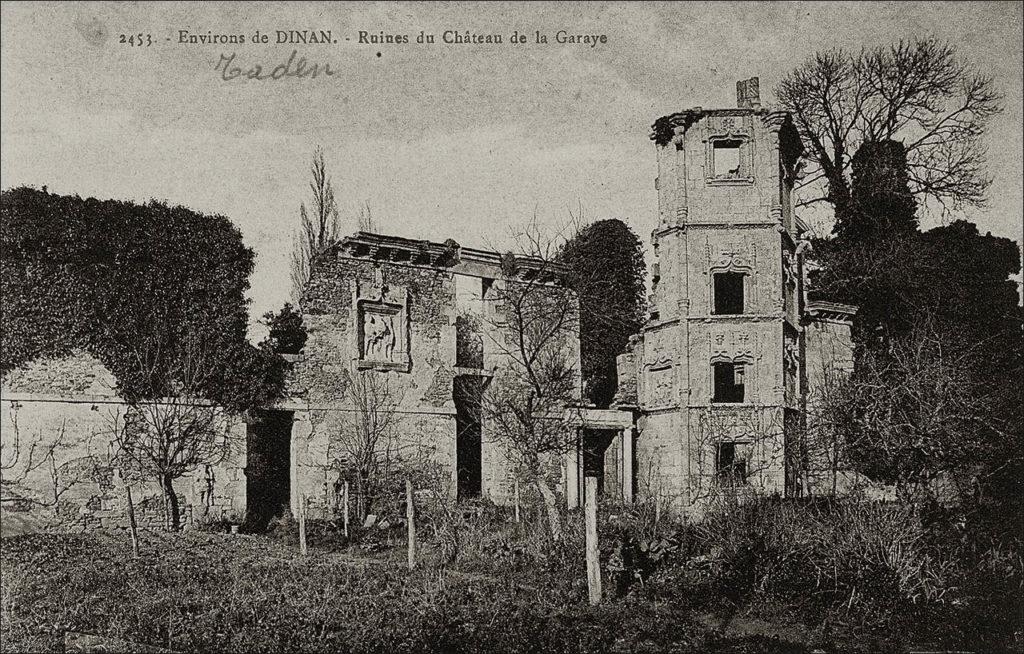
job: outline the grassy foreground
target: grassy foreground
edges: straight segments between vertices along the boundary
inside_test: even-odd
[[[583,652],[613,651],[694,652],[772,652],[807,651],[802,647],[760,635],[727,637],[696,617],[693,607],[679,602],[621,601],[596,607],[586,605],[584,585],[563,569],[473,572],[428,565],[410,573],[402,564],[399,550],[360,560],[345,553],[313,552],[303,559],[291,547],[263,537],[191,532],[183,534],[146,534],[137,561],[122,536],[99,534],[81,536],[29,535],[0,540],[2,596],[2,652],[62,651],[65,630],[98,634],[180,651],[255,652]]]
[[[553,544],[539,515],[515,524],[502,508],[483,504],[472,511],[424,511],[417,570],[406,568],[401,524],[361,531],[348,540],[329,522],[311,524],[309,556],[298,555],[296,526],[287,519],[262,536],[199,532],[144,534],[139,560],[132,558],[125,534],[54,535],[41,533],[0,539],[0,652],[62,651],[65,631],[83,632],[181,652],[762,652],[1024,651],[1024,551],[1013,523],[977,515],[967,524],[945,510],[925,511],[914,505],[851,500],[808,503],[761,501],[721,505],[697,524],[663,523],[646,514],[649,507],[605,507],[599,519],[605,601],[598,607],[588,606],[581,515],[569,515],[562,540]]]

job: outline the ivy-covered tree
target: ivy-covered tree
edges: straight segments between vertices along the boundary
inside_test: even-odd
[[[308,337],[301,314],[287,301],[278,313],[268,312],[263,316],[263,320],[269,330],[267,338],[261,343],[263,347],[279,354],[299,354],[306,343]]]
[[[837,425],[847,445],[847,460],[870,477],[911,487],[943,473],[959,474],[975,469],[978,480],[1013,477],[999,472],[1024,470],[1023,432],[1016,406],[1020,401],[1019,378],[1024,360],[1021,312],[1016,285],[1010,276],[1020,271],[1019,247],[1008,239],[979,234],[976,225],[962,220],[923,232],[919,231],[901,143],[864,143],[854,157],[853,184],[848,213],[838,220],[835,237],[816,241],[813,250],[819,270],[814,279],[813,292],[818,296],[860,305],[854,333],[858,348],[854,373],[836,396]]]
[[[561,249],[557,260],[571,268],[570,282],[580,299],[580,331],[582,372],[586,397],[600,407],[608,407],[617,389],[616,356],[625,351],[630,336],[638,332],[644,318],[646,289],[645,284],[646,267],[641,242],[625,223],[616,218],[595,222],[582,228]]]
[[[1018,245],[1009,239],[980,234],[974,224],[961,220],[923,232],[919,230],[914,199],[910,192],[902,144],[889,141],[880,143],[865,143],[854,157],[851,210],[836,226],[836,237],[815,241],[813,251],[820,272],[814,278],[813,293],[818,296],[859,305],[856,334],[859,343],[888,347],[889,342],[927,320],[936,330],[957,335],[957,342],[974,347],[1005,349],[1005,338],[1019,336],[1020,314],[1016,284],[1010,277],[1021,270]]]

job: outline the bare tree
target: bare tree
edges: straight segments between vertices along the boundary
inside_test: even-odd
[[[369,232],[376,232],[376,223],[371,210],[369,203],[364,201],[357,210],[356,215],[356,223],[360,231]]]
[[[224,408],[204,398],[202,390],[214,372],[211,362],[213,358],[195,338],[187,338],[181,356],[175,358],[173,364],[165,369],[145,368],[146,362],[160,361],[159,355],[149,355],[146,343],[141,344],[136,353],[139,365],[150,377],[163,376],[167,378],[158,386],[170,389],[168,397],[138,398],[129,401],[124,415],[116,414],[111,418],[110,428],[116,448],[115,459],[121,467],[149,476],[159,483],[164,495],[167,528],[176,529],[180,526],[180,509],[173,482],[202,465],[217,465],[232,451],[232,444],[229,432],[229,414]]]
[[[690,475],[688,494],[691,503],[722,495],[739,496],[757,492],[765,474],[782,468],[784,464],[783,425],[780,413],[776,410],[759,407],[736,409],[724,407],[705,408],[698,416],[696,436],[691,444],[690,458],[694,474]]]
[[[840,439],[835,458],[874,480],[894,484],[903,494],[925,490],[933,480],[947,473],[961,472],[984,460],[988,450],[1015,440],[1013,419],[1003,416],[985,381],[977,378],[977,350],[950,347],[946,337],[926,323],[917,327],[909,334],[893,341],[887,351],[868,350],[862,353],[855,373],[839,385],[822,411],[825,424]]]
[[[310,210],[304,202],[300,206],[300,225],[296,236],[292,254],[291,273],[294,300],[298,302],[309,279],[313,259],[338,239],[340,231],[340,222],[337,205],[330,177],[327,172],[323,149],[317,146],[310,169],[312,178],[309,184],[312,196]]]
[[[552,239],[544,239],[535,223],[519,239],[519,248],[527,257],[505,254],[502,265],[503,274],[484,299],[492,306],[486,313],[492,326],[491,338],[500,362],[490,383],[481,393],[480,404],[483,419],[500,441],[504,443],[544,500],[552,536],[556,540],[561,537],[562,521],[549,472],[552,460],[576,447],[575,421],[567,407],[580,401],[579,360],[579,307],[576,295],[560,283],[566,271],[553,261],[557,249]]]
[[[57,459],[60,452],[70,447],[67,437],[67,422],[64,418],[52,436],[48,436],[40,429],[33,435],[26,437],[22,433],[19,417],[20,403],[12,402],[9,409],[9,426],[0,442],[0,488],[10,492],[0,496],[0,502],[13,503],[23,502],[42,507],[56,507],[64,494],[91,472],[94,467],[93,457],[87,457],[58,465]],[[30,477],[44,474],[46,481],[45,493],[38,488],[30,488]],[[68,467],[67,463],[80,464]]]
[[[911,189],[921,200],[936,200],[944,209],[983,204],[989,181],[984,174],[984,149],[980,141],[989,118],[1001,111],[1002,96],[995,90],[991,76],[981,73],[958,56],[955,48],[932,39],[923,38],[850,54],[840,49],[820,52],[785,77],[775,92],[783,107],[791,111],[803,139],[811,166],[798,186],[801,197],[797,207],[826,202],[833,205],[837,219],[845,216],[850,204],[850,169],[852,156],[865,141],[901,140],[906,148]]]
[[[399,440],[397,410],[404,395],[393,386],[387,372],[353,369],[348,372],[345,398],[350,408],[341,414],[340,425],[330,430],[329,460],[337,469],[341,478],[351,481],[356,502],[356,514],[361,521],[370,513],[374,503],[401,467],[403,457],[410,457],[410,445]],[[324,412],[314,412],[314,429],[323,428],[325,420]]]

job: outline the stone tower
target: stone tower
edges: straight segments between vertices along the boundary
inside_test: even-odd
[[[652,126],[658,161],[659,225],[652,235],[657,262],[654,266],[650,317],[627,354],[620,357],[620,395],[616,406],[633,410],[637,416],[636,465],[638,493],[662,498],[666,504],[690,512],[719,493],[791,493],[796,489],[796,435],[802,422],[801,353],[802,284],[800,228],[790,197],[802,144],[787,113],[761,108],[756,78],[737,84],[737,108],[705,110],[699,107],[660,118]]]

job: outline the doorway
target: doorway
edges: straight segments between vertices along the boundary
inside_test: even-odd
[[[271,520],[287,513],[290,505],[290,450],[293,415],[292,411],[268,410],[257,412],[253,420],[247,424],[247,464],[245,469],[247,498],[246,531],[261,532],[266,530]]]
[[[460,500],[479,497],[482,491],[482,438],[481,415],[481,394],[483,389],[481,377],[465,375],[455,377],[453,383],[453,396],[456,409],[456,437],[457,498]]]
[[[584,428],[582,434],[582,465],[584,478],[591,476],[597,477],[597,491],[599,496],[607,492],[615,497],[619,497],[619,449],[615,430]]]

